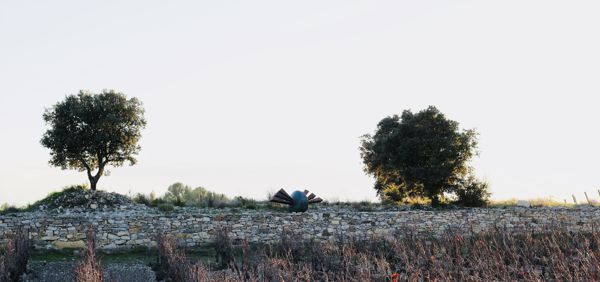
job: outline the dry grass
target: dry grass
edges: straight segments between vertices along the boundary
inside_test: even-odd
[[[581,201],[581,199],[578,199],[578,203],[576,204],[573,203],[572,199],[560,201],[552,198],[533,198],[525,201],[532,207],[566,207],[589,206],[600,206],[600,202],[591,198],[589,204],[585,198],[582,199],[585,201]],[[490,203],[490,207],[510,207],[518,205],[518,199],[508,199],[506,200],[495,200]]]
[[[600,280],[600,233],[574,233],[550,227],[547,232],[538,234],[528,233],[514,234],[500,231],[470,236],[451,234],[439,239],[425,238],[404,234],[400,237],[369,241],[341,240],[335,243],[331,242],[320,243],[302,240],[289,234],[283,234],[281,242],[272,245],[250,246],[243,244],[229,248],[229,260],[223,266],[194,263],[187,260],[184,252],[175,248],[175,242],[167,237],[162,238],[161,260],[165,262],[164,269],[171,281],[372,281],[390,281],[393,275],[401,281],[594,281]],[[232,242],[217,242],[218,247]]]
[[[20,229],[13,234],[9,238],[8,242],[3,250],[0,250],[0,282],[19,281],[21,275],[25,272],[30,252],[30,242],[27,231]]]
[[[188,260],[184,251],[176,247],[175,240],[170,236],[159,235],[157,239],[158,245],[158,262],[156,271],[158,280],[183,282],[206,281],[240,281],[238,277],[226,271],[211,271],[209,267],[201,262],[194,263]]]
[[[84,252],[83,257],[76,267],[74,271],[75,277],[75,281],[80,282],[101,282],[105,280],[103,273],[102,265],[96,253],[96,238],[95,233],[91,227],[87,233],[87,237],[86,248]]]

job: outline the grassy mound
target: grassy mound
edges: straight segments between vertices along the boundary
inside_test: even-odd
[[[76,185],[74,186],[66,187],[61,191],[53,192],[43,199],[36,202],[28,207],[28,210],[45,209],[70,208],[88,208],[92,209],[101,208],[109,208],[118,207],[122,205],[129,205],[134,203],[127,197],[116,193],[101,191],[91,191],[84,185]]]

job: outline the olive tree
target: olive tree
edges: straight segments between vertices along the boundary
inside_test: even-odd
[[[367,134],[362,137],[360,150],[365,172],[375,177],[375,188],[380,197],[396,201],[400,201],[410,197],[428,197],[434,206],[440,204],[440,198],[444,192],[455,192],[462,184],[464,179],[469,175],[470,169],[468,162],[476,153],[477,142],[475,129],[461,130],[458,122],[449,119],[436,108],[432,106],[417,113],[406,110],[400,115],[388,116],[379,122],[374,136]]]
[[[86,171],[90,182],[91,190],[96,190],[98,181],[108,165],[115,167],[121,166],[125,163],[133,165],[137,162],[135,157],[141,149],[138,143],[141,137],[141,131],[146,125],[142,103],[136,98],[127,98],[124,94],[111,90],[104,90],[97,94],[84,91],[80,91],[77,95],[69,95],[64,99],[45,111],[42,117],[49,127],[41,139],[41,144],[50,150],[50,164],[65,169],[75,169],[81,171]]]
[[[192,190],[190,186],[185,185],[181,182],[177,182],[169,186],[167,191],[164,196],[164,199],[168,201],[174,203],[172,204],[183,206],[185,203],[185,196],[189,194]]]

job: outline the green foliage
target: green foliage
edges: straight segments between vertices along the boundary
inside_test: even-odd
[[[161,197],[156,197],[153,191],[150,195],[146,195],[139,193],[132,197],[132,201],[137,203],[155,207],[165,203],[177,206],[211,207],[220,208],[230,206],[236,204],[231,200],[229,199],[223,194],[216,193],[208,190],[202,187],[198,187],[193,189],[191,187],[179,182],[177,182],[169,186],[166,193]]]
[[[163,204],[159,204],[158,207],[159,210],[165,212],[169,212],[174,210],[174,205],[170,203],[161,203]]]
[[[163,198],[167,201],[177,206],[184,206],[185,202],[184,195],[189,194],[192,188],[179,182],[178,182],[169,186]]]
[[[194,189],[189,190],[184,193],[184,200],[186,204],[190,206],[205,207],[221,207],[227,204],[230,200],[223,194],[219,194],[208,190],[202,187],[198,187]]]
[[[136,163],[135,155],[139,153],[141,147],[137,144],[141,136],[141,129],[145,128],[144,110],[140,101],[135,98],[128,99],[124,94],[110,90],[104,90],[98,94],[81,91],[76,95],[69,95],[65,99],[46,110],[43,116],[45,122],[50,127],[44,134],[41,140],[41,144],[50,150],[50,164],[65,169],[75,169],[81,171],[86,171],[91,185],[91,189],[95,191],[98,180],[105,172],[105,166],[110,165],[117,167],[127,162],[131,165]]]
[[[148,206],[151,206],[151,201],[147,195],[140,193],[138,193],[131,197],[131,199],[134,203],[141,204]]]
[[[178,182],[169,186],[168,189],[163,198],[167,202],[169,202],[177,206],[185,206],[208,207],[221,207],[227,205],[230,200],[225,195],[216,193],[208,190],[202,187],[198,187],[193,189],[191,187]]]
[[[155,207],[161,204],[167,203],[167,201],[163,199],[165,198],[160,197],[158,198],[156,198],[152,200],[150,206],[154,206]]]
[[[489,183],[477,180],[475,177],[471,176],[461,181],[460,185],[455,189],[457,199],[454,203],[460,206],[471,207],[484,207],[488,205],[489,201],[490,194],[488,190],[488,184]]]
[[[458,122],[450,120],[435,107],[431,106],[426,109],[415,114],[408,110],[404,111],[400,117],[396,115],[385,118],[379,122],[376,133],[372,136],[368,134],[363,136],[360,149],[366,173],[374,176],[376,181],[375,188],[379,196],[384,200],[401,201],[407,198],[426,197],[430,199],[433,205],[439,205],[441,201],[440,197],[446,192],[451,192],[461,179],[468,175],[469,171],[468,161],[476,154],[477,140],[477,133],[473,130],[460,130]]]
[[[141,204],[148,206],[156,206],[164,202],[162,199],[157,199],[155,194],[156,193],[152,192],[148,195],[143,194],[141,193],[137,193],[134,197],[133,195],[132,200],[134,203]]]
[[[233,201],[235,206],[238,206],[247,209],[258,209],[258,206],[256,200],[242,197],[240,196],[236,196]]]
[[[13,205],[10,205],[6,203],[2,203],[4,204],[0,205],[0,215],[6,214],[13,213],[21,212],[23,210]]]

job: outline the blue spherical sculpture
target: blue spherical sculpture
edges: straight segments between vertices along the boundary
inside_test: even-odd
[[[289,211],[292,212],[303,212],[307,211],[308,207],[308,198],[306,194],[304,192],[300,191],[295,191],[290,195],[293,200],[293,205],[289,205]]]
[[[315,196],[315,194],[311,193],[307,190],[301,191],[294,191],[290,196],[284,189],[280,189],[272,198],[270,201],[272,202],[289,205],[289,212],[303,212],[307,211],[309,204],[315,204],[323,201],[322,199]]]

